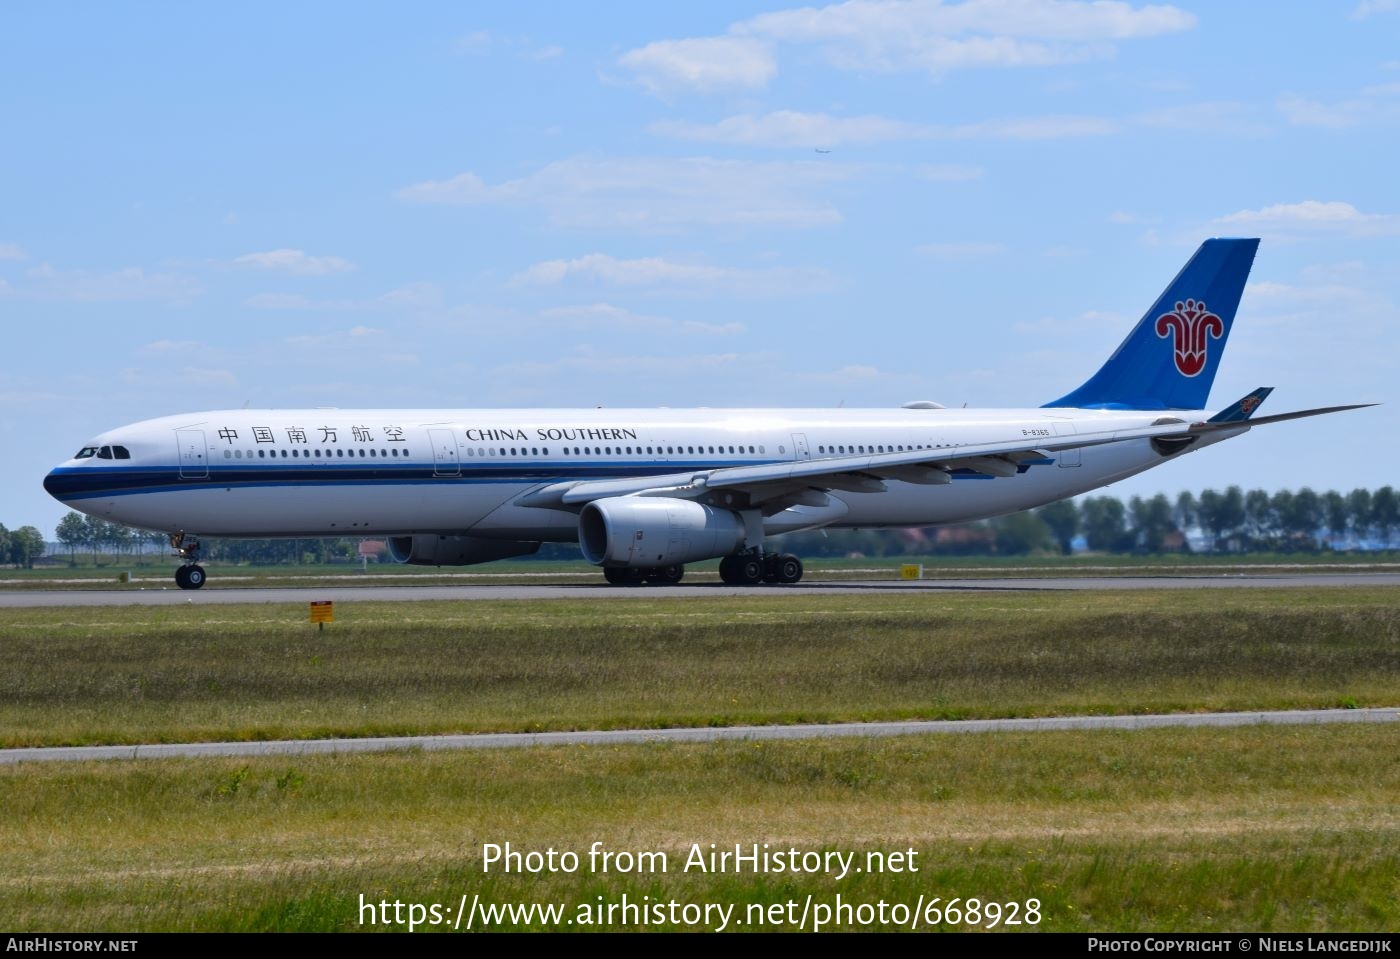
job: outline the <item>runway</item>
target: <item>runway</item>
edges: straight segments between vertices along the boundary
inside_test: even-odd
[[[1369,708],[1348,710],[1310,710],[1200,714],[1169,714],[1101,717],[1091,716],[1025,719],[889,722],[809,725],[715,727],[510,734],[455,735],[349,739],[33,748],[0,750],[0,765],[28,762],[46,762],[244,756],[291,756],[419,750],[499,749],[538,746],[716,742],[721,741],[793,740],[933,734],[966,734],[996,732],[1043,732],[1073,730],[1136,730],[1175,727],[1234,727],[1258,725],[1309,725],[1351,723],[1390,723],[1400,721],[1400,708]]]
[[[1390,572],[1358,572],[1165,575],[844,581],[810,581],[784,586],[734,587],[712,582],[666,586],[611,586],[601,582],[581,584],[503,584],[220,588],[214,577],[204,589],[191,592],[174,587],[101,590],[0,590],[0,608],[258,604],[320,601],[351,602],[383,602],[578,599],[635,599],[646,600],[736,596],[863,594],[902,593],[1164,589],[1303,588],[1358,586],[1400,586],[1400,571]]]

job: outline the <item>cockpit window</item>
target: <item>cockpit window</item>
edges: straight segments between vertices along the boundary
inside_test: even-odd
[[[74,457],[76,459],[81,459],[90,458],[98,454],[98,450],[96,447],[84,447],[77,452]]]
[[[129,451],[126,447],[118,445],[113,445],[112,450],[115,458],[123,460],[131,458]]]
[[[112,459],[113,457],[112,451],[110,446],[102,446],[97,453],[98,458],[103,459]]]

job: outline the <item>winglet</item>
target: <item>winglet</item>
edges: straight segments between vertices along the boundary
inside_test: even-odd
[[[1216,423],[1237,422],[1248,420],[1273,390],[1273,387],[1260,387],[1210,418],[1208,422]]]

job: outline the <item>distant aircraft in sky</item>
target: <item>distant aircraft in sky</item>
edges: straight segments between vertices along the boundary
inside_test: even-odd
[[[763,550],[769,536],[819,528],[928,526],[969,521],[1036,507],[1107,485],[1262,425],[1369,405],[1336,406],[1255,418],[1254,412],[1272,388],[1260,388],[1218,412],[1204,408],[1258,244],[1258,239],[1211,239],[1203,244],[1102,367],[1080,387],[1040,407],[1024,409],[949,409],[925,400],[894,409],[710,409],[248,410],[193,413],[148,420],[100,434],[46,476],[45,489],[64,504],[105,520],[166,532],[184,562],[175,575],[182,589],[203,586],[198,536],[245,537],[386,536],[395,561],[427,565],[466,565],[534,553],[542,542],[575,542],[611,583],[676,583],[686,563],[718,558],[725,583],[796,583],[804,572],[799,557]]]

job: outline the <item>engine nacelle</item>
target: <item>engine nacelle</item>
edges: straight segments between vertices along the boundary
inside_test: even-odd
[[[579,540],[583,557],[595,565],[614,567],[656,567],[702,560],[732,554],[744,541],[744,525],[737,513],[712,508],[688,500],[660,497],[611,497],[590,502],[580,511]]]
[[[388,550],[394,562],[411,565],[458,566],[483,563],[506,558],[534,554],[542,545],[538,542],[503,541],[477,537],[428,534],[389,537]]]

